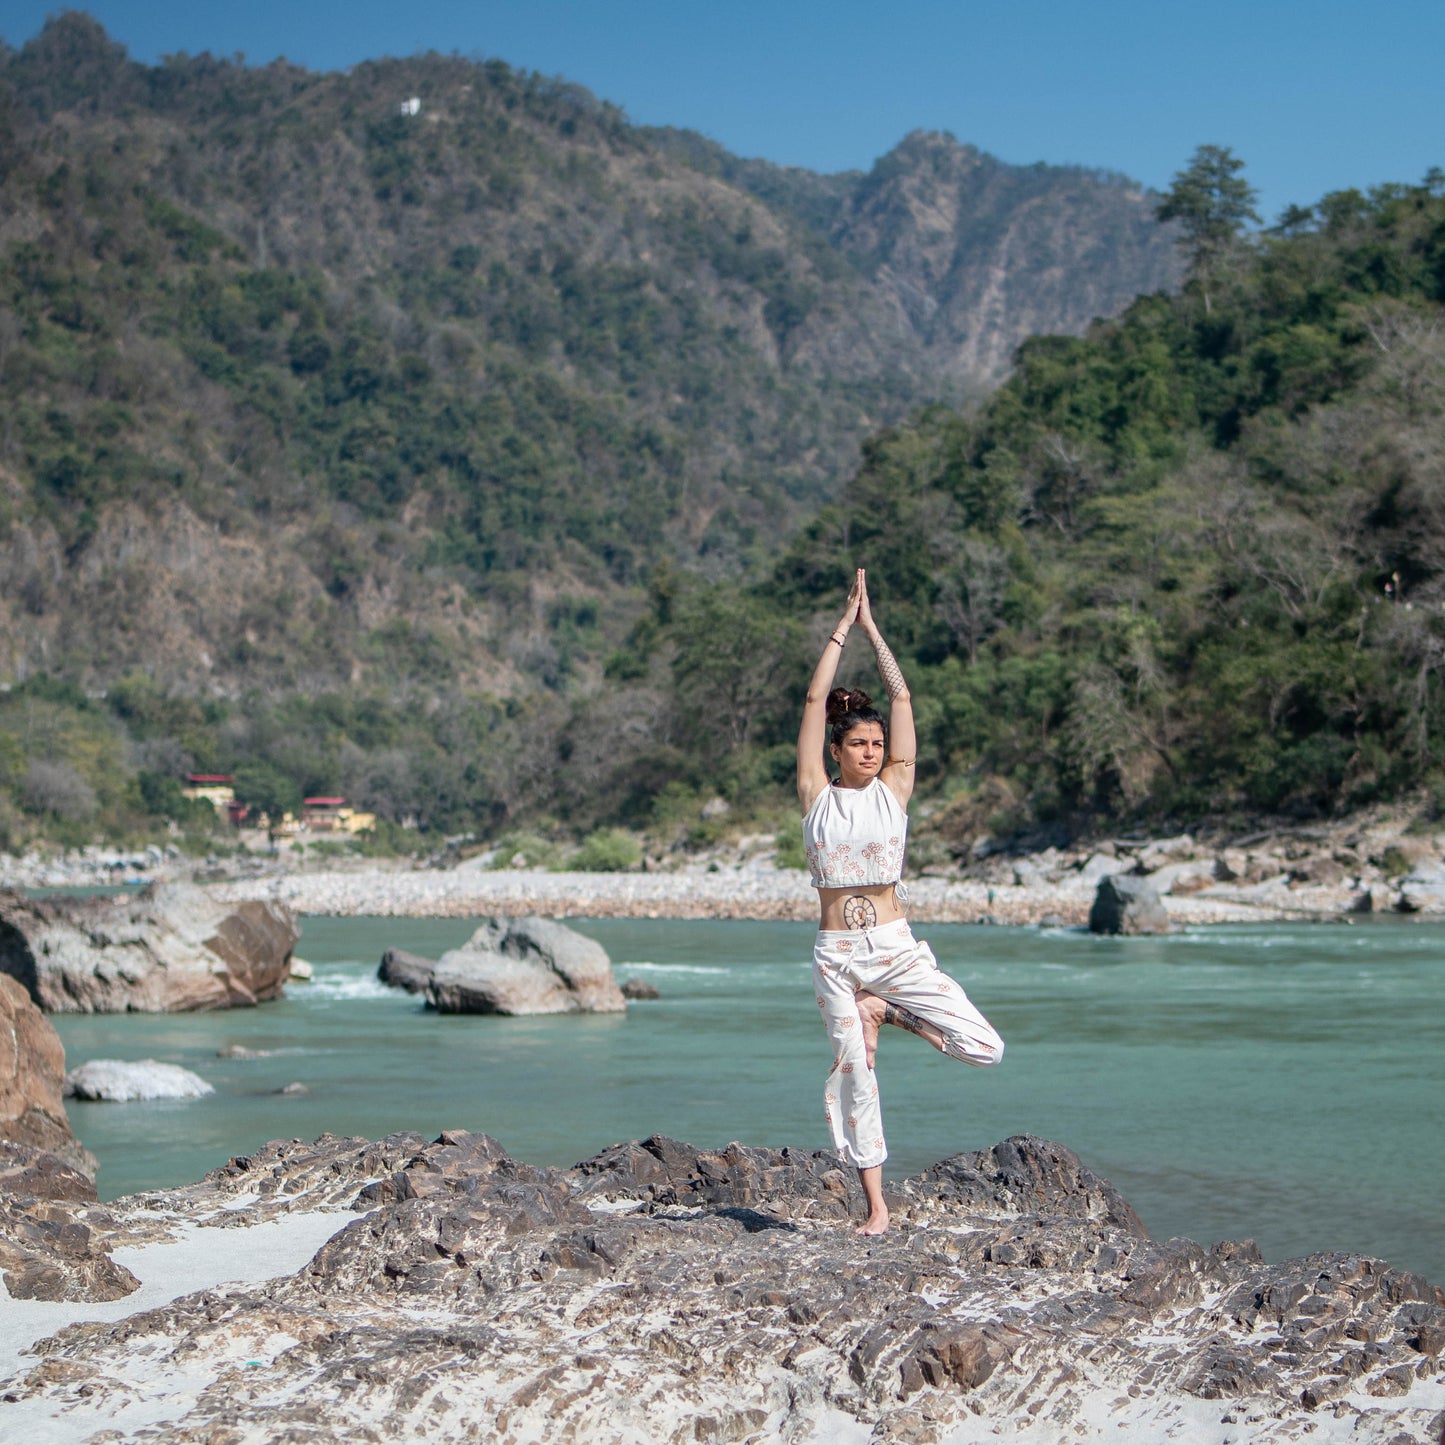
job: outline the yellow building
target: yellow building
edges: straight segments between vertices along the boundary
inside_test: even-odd
[[[203,800],[212,804],[216,811],[233,823],[238,822],[237,814],[244,811],[237,802],[232,784],[234,778],[230,775],[212,775],[190,774],[187,779],[187,785],[181,789],[183,797],[195,800]]]
[[[345,832],[352,835],[375,828],[376,820],[375,814],[359,812],[348,806],[344,797],[312,797],[304,800],[301,824],[304,829],[315,832]]]

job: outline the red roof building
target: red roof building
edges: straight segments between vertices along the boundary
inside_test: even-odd
[[[334,831],[342,827],[344,822],[343,814],[350,814],[345,797],[325,797],[317,796],[303,799],[302,827],[317,831]]]

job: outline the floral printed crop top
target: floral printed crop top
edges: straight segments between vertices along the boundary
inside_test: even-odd
[[[840,888],[898,883],[901,878],[909,819],[889,787],[876,777],[863,788],[855,789],[832,785],[822,790],[803,819],[804,845],[814,888]]]

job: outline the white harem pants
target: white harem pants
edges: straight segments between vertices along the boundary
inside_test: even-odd
[[[1004,1043],[957,982],[941,971],[928,944],[914,939],[906,918],[865,931],[819,931],[816,937],[813,973],[817,1000],[835,1057],[825,1085],[825,1111],[835,1149],[859,1169],[881,1165],[887,1156],[876,1076],[868,1067],[855,992],[861,989],[908,1009],[941,1032],[945,1056],[979,1067],[994,1065],[1003,1057]]]

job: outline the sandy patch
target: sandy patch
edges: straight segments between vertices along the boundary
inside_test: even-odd
[[[249,1286],[299,1271],[325,1242],[358,1217],[350,1211],[328,1210],[289,1214],[241,1229],[215,1229],[166,1217],[163,1222],[175,1237],[167,1242],[115,1249],[112,1256],[142,1280],[140,1288],[121,1300],[93,1303],[12,1300],[0,1281],[0,1398],[13,1375],[27,1373],[40,1362],[28,1352],[31,1346],[73,1323],[113,1322],[223,1284]],[[170,1374],[160,1380],[135,1380],[129,1399],[118,1407],[112,1398],[91,1407],[84,1398],[58,1399],[48,1392],[15,1402],[0,1401],[0,1437],[33,1445],[69,1445],[104,1427],[128,1431],[183,1414],[215,1374],[206,1367],[193,1381]]]

